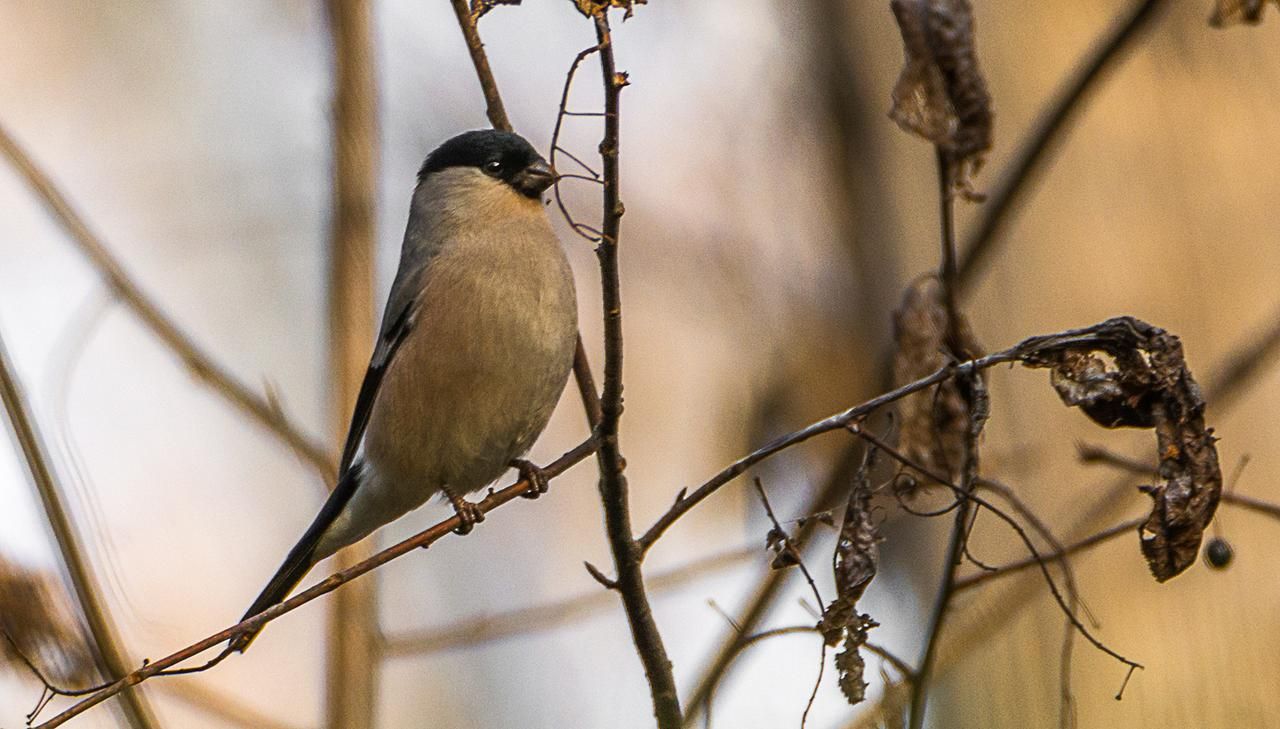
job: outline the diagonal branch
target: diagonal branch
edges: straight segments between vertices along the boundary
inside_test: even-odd
[[[1160,0],[1141,0],[1136,7],[1097,43],[1093,52],[1081,62],[1060,93],[1041,114],[1041,120],[1036,128],[1025,140],[998,186],[983,209],[983,214],[963,253],[958,274],[959,294],[971,293],[975,281],[1002,241],[1001,234],[1010,214],[1026,197],[1044,169],[1053,152],[1063,141],[1064,133],[1075,116],[1084,106],[1084,102],[1118,61],[1124,58],[1165,3]]]
[[[74,529],[51,465],[51,460],[24,397],[13,365],[0,338],[0,396],[17,442],[22,450],[31,479],[38,493],[72,585],[73,590],[93,639],[91,647],[99,671],[108,679],[125,675],[129,663],[115,626],[108,613],[77,533]],[[150,729],[158,726],[150,708],[139,691],[129,691],[122,696],[121,708],[131,729]],[[45,681],[46,689],[53,688]]]
[[[395,559],[420,548],[425,548],[453,532],[462,523],[455,514],[422,532],[380,552],[351,567],[331,575],[320,582],[263,612],[161,659],[145,663],[141,668],[106,686],[34,729],[54,729],[126,689],[169,671],[179,664],[220,645],[240,635],[251,631]],[[542,469],[548,479],[556,477],[588,457],[595,450],[592,441],[585,441]],[[532,487],[527,480],[522,479],[507,487],[493,492],[476,504],[482,512],[487,513],[516,499]],[[226,657],[224,652],[211,663]],[[189,674],[193,669],[176,669]]]
[[[470,12],[465,0],[450,0],[465,41],[486,102],[486,113],[493,128],[505,131],[514,131],[508,116],[476,26],[478,18]],[[599,423],[601,416],[598,392],[580,334],[577,339],[573,367],[575,380],[587,417],[589,425],[593,428]]]
[[[0,152],[19,173],[99,274],[111,290],[158,339],[180,359],[191,375],[230,402],[244,414],[277,437],[331,482],[335,472],[334,464],[325,449],[312,441],[287,419],[270,399],[256,393],[239,381],[209,354],[199,348],[191,338],[149,298],[129,276],[102,239],[98,237],[53,182],[35,163],[4,128],[0,125]]]

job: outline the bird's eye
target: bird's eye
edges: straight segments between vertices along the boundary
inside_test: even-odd
[[[484,164],[482,169],[488,175],[495,176],[501,172],[503,168],[502,162],[498,160],[492,160]]]

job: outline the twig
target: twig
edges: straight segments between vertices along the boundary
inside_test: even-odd
[[[735,631],[723,642],[694,685],[694,689],[690,694],[684,722],[688,727],[712,699],[712,688],[720,683],[730,668],[736,653],[736,641],[741,637]],[[770,569],[765,571],[759,586],[735,621],[746,630],[753,630],[764,618],[785,584],[791,571]],[[831,505],[847,488],[849,475],[861,459],[857,448],[845,449],[841,462],[836,467],[824,486],[816,492],[804,506],[802,513],[816,513]],[[812,537],[821,524],[820,520],[810,519],[800,527],[794,539],[801,553],[813,541]]]
[[[960,490],[956,495],[957,507],[942,570],[943,575],[930,620],[925,650],[911,687],[910,728],[917,729],[923,727],[929,684],[942,628],[954,591],[954,585],[963,557],[967,552],[968,537],[971,524],[972,497],[977,473],[977,440],[982,426],[973,388],[982,386],[975,375],[959,383],[958,393],[965,400],[968,425],[964,446]],[[971,357],[964,339],[961,316],[958,305],[958,275],[954,231],[954,198],[955,184],[951,153],[939,144],[935,149],[938,179],[941,255],[939,279],[942,285],[942,296],[947,318],[947,327],[944,341],[953,358]]]
[[[796,564],[807,582],[814,596],[818,611],[827,603],[822,598],[814,579],[804,562],[801,554],[791,537],[778,520],[773,511],[766,492],[760,479],[756,477],[754,484],[769,519],[773,526],[772,535],[781,540],[783,552]],[[800,727],[804,728],[824,676],[827,644],[824,639],[821,645],[819,667],[815,682],[801,718]]]
[[[465,0],[451,0],[452,5],[476,72],[486,103],[486,114],[492,126],[496,129],[509,132],[513,130],[476,26],[477,19],[470,11]],[[580,333],[577,338],[573,368],[576,384],[590,426],[594,429],[601,419],[599,396]],[[554,138],[550,161],[554,167],[555,151]],[[556,191],[558,201],[558,185]]]
[[[779,452],[818,435],[841,429],[864,418],[884,406],[950,378],[1016,360],[1020,356],[1018,346],[1007,350],[939,369],[925,377],[902,386],[793,432],[779,437],[731,464],[691,492],[682,491],[669,509],[637,540],[642,550],[647,550],[681,517],[703,500],[752,466]]]
[[[33,484],[39,495],[78,603],[92,637],[91,649],[98,669],[106,679],[114,679],[126,673],[130,662],[125,653],[118,632],[109,615],[63,500],[62,491],[55,478],[48,452],[21,389],[14,366],[0,337],[0,395],[15,438],[21,449]],[[140,691],[128,691],[122,696],[121,708],[131,729],[151,729],[159,725]],[[68,693],[53,686],[33,665],[29,664],[48,692],[64,695]],[[13,649],[22,655],[16,644]]]
[[[1274,358],[1280,339],[1280,320],[1273,311],[1262,321],[1266,323],[1254,329],[1267,332],[1262,338],[1250,336],[1221,361],[1205,368],[1206,372],[1234,372],[1239,374],[1215,379],[1204,387],[1204,399],[1211,404],[1219,418],[1227,414],[1258,381],[1258,376],[1267,371],[1264,364]],[[1113,519],[1119,505],[1126,502],[1117,498],[1133,488],[1132,478],[1126,475],[1092,492],[1099,494],[1095,500],[1081,508],[1075,521],[1066,531],[1068,540],[1087,538],[1101,521]],[[972,647],[985,644],[992,632],[1008,622],[1011,616],[1022,610],[1036,593],[1029,584],[1003,597],[994,613],[985,613],[980,621],[966,624],[958,633],[963,639],[957,650],[962,654]],[[1239,497],[1228,498],[1224,492],[1222,501],[1235,502]]]
[[[671,664],[646,595],[642,569],[643,554],[632,533],[625,465],[619,444],[619,424],[622,412],[623,335],[622,331],[618,239],[623,208],[619,193],[619,118],[620,92],[627,82],[625,74],[616,71],[607,4],[592,13],[598,44],[606,113],[600,150],[604,183],[602,199],[602,237],[596,251],[600,266],[603,304],[605,361],[603,389],[600,401],[602,416],[595,429],[600,492],[605,514],[606,529],[616,571],[616,589],[622,599],[632,636],[649,684],[655,718],[660,729],[678,729],[682,716]]]
[[[1072,77],[1041,115],[1041,120],[1034,131],[1026,138],[997,188],[990,196],[980,220],[964,251],[960,264],[958,281],[961,293],[971,293],[974,281],[1003,239],[1000,234],[1012,211],[1017,208],[1037,180],[1052,152],[1063,140],[1063,133],[1084,102],[1110,69],[1118,62],[1140,37],[1142,32],[1156,16],[1155,11],[1166,4],[1160,0],[1141,0],[1132,11],[1111,30],[1079,64]]]
[[[142,322],[154,335],[180,359],[191,375],[237,407],[243,413],[277,437],[332,483],[335,467],[327,451],[304,435],[265,397],[256,393],[236,379],[229,371],[196,345],[129,277],[120,263],[52,181],[19,146],[4,128],[0,125],[0,151],[20,174],[100,275],[111,290]]]
[[[1142,665],[1124,657],[1098,640],[1072,611],[1048,568],[1049,561],[1036,547],[1023,528],[1014,519],[991,503],[973,493],[965,494],[962,488],[925,466],[914,461],[873,434],[857,427],[853,432],[882,450],[899,462],[935,480],[952,491],[958,497],[962,497],[976,506],[985,509],[1006,523],[1020,539],[1030,554],[1033,564],[1039,567],[1051,594],[1065,615],[1085,638],[1098,649],[1132,669],[1141,669]],[[976,577],[990,577],[1002,573],[998,572],[980,572]],[[955,589],[959,591],[961,582],[957,580]]]
[[[964,591],[989,581],[1009,576],[1026,569],[1046,563],[1055,562],[1118,536],[1133,532],[1145,521],[1145,517],[1125,521],[1076,542],[1052,553],[1042,556],[1038,559],[1031,557],[1006,565],[998,567],[995,572],[980,572],[958,579],[955,586],[957,592]]]
[[[414,656],[469,647],[479,644],[554,628],[586,617],[616,604],[613,596],[597,590],[541,605],[469,619],[419,632],[391,637],[386,641],[385,652],[389,657]],[[753,546],[700,559],[668,571],[650,576],[645,580],[650,592],[658,592],[686,585],[698,578],[737,566],[759,554],[758,548]]]
[[[376,216],[377,198],[378,126],[372,2],[368,0],[327,0],[326,5],[333,57],[332,125],[331,146],[334,161],[331,184],[333,207],[329,245],[328,300],[329,378],[331,383],[330,422],[338,450],[346,438],[376,332],[373,261],[377,250]],[[325,724],[330,729],[361,729],[372,725],[378,682],[376,583],[372,577],[335,596],[330,609],[326,643]],[[339,571],[371,556],[374,543],[366,541],[339,552],[335,565]]]
[[[598,179],[599,175],[579,158],[564,148],[560,143],[564,120],[568,115],[566,109],[574,80],[581,63],[587,58],[600,50],[600,45],[595,45],[579,52],[569,67],[563,87],[557,115],[551,138],[550,162],[555,169],[558,154],[563,154],[585,169]],[[553,187],[553,195],[559,210],[570,227],[576,234],[592,243],[599,242],[603,235],[601,231],[576,221],[563,200],[558,177]]]
[[[476,26],[477,18],[472,16],[466,0],[450,0],[462,32],[486,102],[486,113],[493,127],[505,131],[512,131],[513,128],[508,117]]]
[[[462,523],[455,514],[418,534],[379,552],[360,563],[331,575],[320,582],[263,612],[154,662],[148,662],[138,669],[80,701],[34,729],[54,729],[125,689],[139,684],[158,675],[170,675],[176,671],[167,670],[239,635],[253,630],[399,557],[429,545],[452,533]],[[594,442],[588,439],[542,469],[548,478],[556,477],[594,453]],[[532,487],[527,480],[519,480],[508,487],[492,492],[477,504],[480,511],[487,513],[516,499]],[[208,664],[193,669],[175,669],[188,673],[206,669]],[[217,660],[228,654],[224,651]]]

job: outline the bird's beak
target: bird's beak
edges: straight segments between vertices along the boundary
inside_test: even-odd
[[[526,167],[513,178],[512,184],[524,194],[530,197],[536,197],[552,185],[555,179],[555,173],[546,161],[540,159]]]

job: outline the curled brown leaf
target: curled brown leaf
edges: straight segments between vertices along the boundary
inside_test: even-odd
[[[1159,482],[1141,489],[1153,499],[1153,511],[1139,529],[1141,550],[1155,578],[1163,582],[1181,573],[1195,562],[1204,533],[1215,512],[1223,485],[1213,433],[1204,423],[1205,404],[1199,388],[1187,366],[1179,338],[1132,317],[1119,317],[1082,330],[1029,339],[1019,345],[1021,360],[1030,367],[1050,367],[1054,387],[1066,405],[1079,407],[1094,421],[1107,428],[1126,427],[1154,428],[1156,432]]]
[[[607,11],[610,7],[625,9],[624,20],[629,19],[633,14],[635,5],[647,4],[647,0],[573,0],[574,4],[582,14],[588,17],[593,17]]]
[[[991,100],[977,62],[973,16],[968,0],[892,0],[891,5],[904,42],[905,65],[893,91],[890,116],[905,130],[918,135],[945,151],[953,164],[957,185],[967,188],[969,178],[978,171],[992,140],[992,117]]]
[[[839,673],[839,685],[851,705],[861,702],[865,697],[866,684],[863,677],[865,665],[859,653],[860,648],[867,642],[867,632],[878,624],[867,615],[857,612],[856,605],[877,572],[879,533],[872,514],[871,500],[872,492],[868,474],[874,460],[875,450],[870,449],[856,473],[833,558],[833,566],[837,596],[825,609],[818,627],[828,646],[835,646],[843,641],[843,647],[836,656],[835,664]]]
[[[954,480],[959,480],[965,460],[966,445],[972,426],[969,401],[963,388],[971,384],[949,378],[942,383],[904,398],[898,405],[900,424],[899,447],[912,460],[929,466],[933,471],[947,474]],[[899,308],[894,314],[895,351],[893,365],[895,387],[931,374],[951,361],[946,344],[948,317],[943,303],[941,286],[936,277],[930,275],[919,278],[908,287]],[[973,356],[981,351],[966,320],[961,316],[958,323],[959,346]],[[913,489],[903,489],[904,495],[910,496]]]

